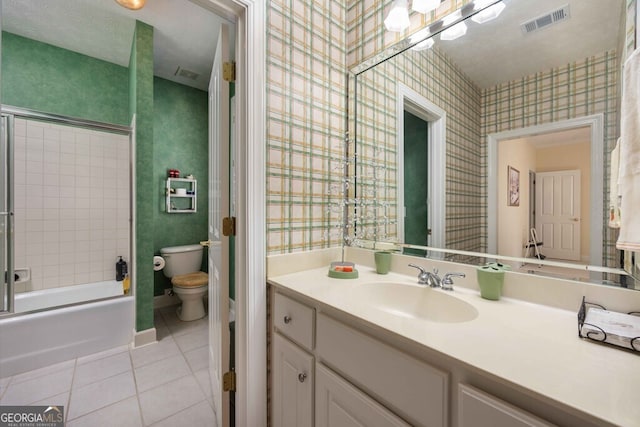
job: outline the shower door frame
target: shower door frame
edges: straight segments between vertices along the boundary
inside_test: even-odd
[[[1,114],[2,128],[0,138],[0,162],[6,172],[0,174],[0,216],[2,219],[2,226],[5,237],[0,244],[4,249],[4,255],[0,256],[0,272],[4,272],[6,278],[2,282],[2,286],[0,294],[0,315],[7,313],[11,314],[14,310],[14,250],[13,227],[13,206],[14,208],[13,173],[14,164],[13,157],[14,143],[13,130],[14,116],[3,112]]]
[[[6,271],[6,280],[0,289],[0,317],[14,315],[15,282],[14,249],[14,212],[14,148],[15,144],[14,121],[16,117],[31,120],[35,120],[112,133],[127,135],[129,139],[130,160],[133,149],[133,128],[130,126],[101,122],[42,112],[35,110],[1,104],[0,109],[0,114],[2,118],[2,131],[0,135],[0,163],[6,163],[6,172],[0,175],[0,199],[0,218],[5,218],[5,238],[0,244],[4,246],[6,251],[6,266],[2,265],[0,260],[0,270]],[[132,192],[134,176],[130,161],[129,172],[129,203],[130,207],[129,230],[129,253],[133,255],[134,241],[132,222],[133,208]],[[134,259],[131,257],[132,269]],[[83,302],[70,305],[84,304]]]

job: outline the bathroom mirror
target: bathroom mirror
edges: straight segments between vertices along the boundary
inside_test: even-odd
[[[610,155],[619,135],[620,78],[626,52],[635,49],[635,40],[626,32],[627,8],[623,0],[604,2],[596,0],[512,0],[465,6],[457,16],[447,17],[414,34],[375,57],[353,68],[350,83],[350,130],[355,151],[353,172],[357,181],[352,193],[352,240],[359,246],[378,247],[389,242],[419,256],[438,254],[452,261],[478,263],[497,258],[505,260],[519,270],[632,287],[636,286],[620,268],[625,264],[632,273],[635,255],[615,250],[617,230],[608,227]],[[496,18],[487,20],[489,8],[502,9]]]

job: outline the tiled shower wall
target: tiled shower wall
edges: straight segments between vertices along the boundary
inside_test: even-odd
[[[130,186],[129,137],[127,136],[17,118],[15,124],[15,268],[31,268],[31,288],[17,284],[16,291],[38,290],[115,279],[115,265],[118,254],[130,262],[129,249]]]

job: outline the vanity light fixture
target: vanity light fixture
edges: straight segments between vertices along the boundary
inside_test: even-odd
[[[449,41],[454,40],[465,35],[467,31],[467,25],[463,22],[461,22],[449,28],[441,33],[440,38],[442,40]]]
[[[408,28],[410,24],[408,6],[408,0],[395,0],[392,4],[391,8],[384,22],[385,27],[388,31],[397,32],[401,32]]]
[[[420,13],[425,14],[437,8],[440,4],[442,0],[412,0],[412,10]]]
[[[497,18],[506,6],[505,6],[504,2],[500,1],[500,2],[495,4],[480,12],[471,17],[471,20],[479,24],[482,24]]]
[[[128,9],[134,10],[138,10],[144,7],[146,0],[115,0],[118,4]]]
[[[431,37],[418,43],[412,47],[410,48],[415,51],[420,51],[429,49],[434,45],[434,41]]]
[[[429,28],[423,28],[409,37],[409,44],[417,43],[411,47],[412,50],[417,51],[425,50],[431,48],[434,44],[433,38],[426,39],[431,34]]]

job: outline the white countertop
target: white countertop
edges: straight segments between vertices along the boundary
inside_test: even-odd
[[[327,276],[327,267],[270,277],[268,283],[284,290],[289,290],[388,330],[478,369],[599,419],[620,426],[640,426],[640,355],[578,338],[577,312],[504,298],[499,301],[483,300],[477,291],[454,286],[456,290],[447,293],[467,302],[477,309],[479,315],[471,321],[456,323],[443,323],[399,317],[370,307],[361,300],[356,301],[345,297],[349,289],[377,282],[392,282],[422,287],[425,292],[447,292],[417,285],[415,277],[392,273],[378,276],[373,268],[357,265],[360,275],[358,279],[332,279]]]

